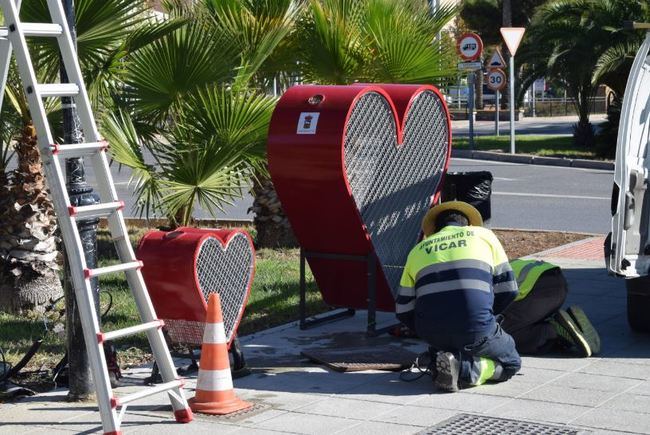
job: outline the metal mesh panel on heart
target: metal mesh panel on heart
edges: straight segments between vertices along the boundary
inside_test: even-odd
[[[254,254],[251,249],[249,241],[245,235],[240,233],[232,237],[225,249],[218,240],[211,238],[205,239],[200,248],[197,260],[197,273],[200,289],[206,301],[207,301],[211,293],[217,292],[220,296],[225,330],[227,339],[229,341],[244,305],[247,295],[247,291],[254,262]]]
[[[405,119],[402,144],[397,143],[395,120],[390,106],[384,97],[374,92],[366,93],[358,100],[351,113],[345,135],[345,158],[346,174],[356,203],[384,272],[387,281],[394,295],[397,291],[406,257],[419,238],[421,222],[431,204],[432,196],[444,172],[449,144],[449,128],[443,103],[433,91],[423,91],[414,98]]]

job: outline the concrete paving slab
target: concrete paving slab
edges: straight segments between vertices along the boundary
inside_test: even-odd
[[[411,425],[426,427],[432,426],[457,414],[459,411],[451,410],[447,410],[435,409],[427,407],[406,405],[395,407],[390,411],[375,418],[376,421],[396,424]]]
[[[472,388],[463,391],[471,394],[498,396],[513,398],[519,397],[538,387],[538,383],[521,381],[516,378],[513,378],[507,382],[497,383],[491,383],[485,384],[479,388]]]
[[[266,429],[283,431],[289,430],[293,433],[306,434],[332,434],[346,429],[361,422],[361,420],[355,420],[336,417],[297,413],[287,413],[275,418],[261,422],[256,426],[260,429]]]
[[[635,394],[639,395],[650,396],[650,381],[644,381],[629,391],[629,393]]]
[[[239,396],[241,399],[254,402],[267,404],[278,410],[291,411],[306,405],[328,399],[326,395],[318,395],[299,393],[284,392],[280,393],[276,392],[270,392],[261,390],[239,390]]]
[[[497,417],[527,420],[539,422],[566,424],[570,422],[579,416],[593,409],[586,406],[573,405],[525,399],[513,399],[489,410],[489,415]]]
[[[552,385],[546,385],[532,390],[520,396],[521,398],[540,401],[544,402],[559,403],[592,407],[604,402],[613,397],[613,393],[605,391],[601,391],[587,390],[579,388],[568,387]]]
[[[3,427],[0,423],[0,434],[5,435],[21,435],[34,434],[45,433],[55,435],[69,435],[77,432],[75,432],[68,430],[59,429],[46,426],[28,425],[20,425],[12,426],[14,425],[5,426]]]
[[[364,422],[335,433],[338,435],[340,434],[353,435],[369,435],[386,434],[403,435],[416,433],[424,428],[410,425],[400,424],[402,425],[378,422]]]
[[[571,422],[584,426],[608,430],[624,430],[629,432],[646,434],[650,433],[650,415],[626,411],[610,409],[603,409],[600,408],[589,411]]]
[[[650,414],[650,396],[631,393],[635,389],[633,388],[621,394],[617,395],[601,405],[601,409],[608,409],[629,411],[642,414]]]
[[[297,412],[320,415],[330,415],[338,417],[361,420],[371,420],[382,414],[386,413],[394,409],[396,405],[384,403],[363,401],[363,407],[358,400],[339,397],[332,397],[325,400],[303,406],[297,409]]]
[[[283,431],[278,431],[267,429],[259,429],[246,427],[244,428],[239,428],[231,434],[244,435],[264,435],[285,434],[294,434],[297,432]]]
[[[617,378],[634,379],[646,380],[650,379],[650,361],[637,358],[632,359],[638,363],[630,363],[628,359],[618,358],[614,360],[606,359],[602,359],[580,370],[579,372],[602,375],[607,375],[616,374]]]
[[[619,376],[605,376],[596,374],[577,372],[569,373],[561,379],[554,380],[551,384],[557,386],[569,386],[578,389],[616,393],[621,392],[639,385],[639,381],[634,379],[629,379]]]
[[[439,392],[435,392],[432,394],[423,396],[410,404],[413,406],[419,406],[434,409],[453,410],[472,413],[484,413],[490,409],[510,402],[512,399],[506,397],[492,396],[485,394],[473,394],[463,391],[454,394]]]

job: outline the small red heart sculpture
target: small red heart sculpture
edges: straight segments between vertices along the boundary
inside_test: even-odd
[[[228,346],[232,342],[244,311],[254,277],[255,253],[250,236],[243,230],[203,229],[183,227],[171,232],[151,231],[145,235],[138,246],[137,257],[145,263],[142,272],[147,288],[158,317],[165,321],[165,327],[172,342],[195,345],[201,345],[209,295],[215,292],[220,295],[224,326]]]
[[[293,229],[303,249],[309,252],[359,256],[376,255],[379,261],[377,273],[377,310],[394,311],[394,298],[408,253],[419,239],[421,222],[438,191],[450,157],[451,132],[448,109],[439,91],[432,86],[400,85],[354,85],[350,86],[297,86],[288,90],[279,101],[272,118],[268,142],[269,167],[274,184]],[[309,264],[326,303],[337,307],[367,308],[367,269],[365,263],[346,259],[308,258]]]

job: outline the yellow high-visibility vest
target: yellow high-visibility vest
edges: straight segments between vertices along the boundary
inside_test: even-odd
[[[510,262],[512,268],[519,288],[519,292],[515,299],[517,301],[524,299],[530,292],[541,275],[546,271],[560,267],[558,266],[544,261],[534,260],[525,260],[517,259]]]

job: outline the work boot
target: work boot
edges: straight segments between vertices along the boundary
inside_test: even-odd
[[[584,357],[589,357],[592,353],[589,343],[576,323],[566,311],[560,309],[553,317],[550,321],[556,332],[560,341],[565,343],[571,346],[575,346]]]
[[[600,352],[601,346],[600,336],[584,312],[580,307],[574,305],[567,309],[568,313],[578,326],[590,347],[592,355]]]
[[[460,361],[450,352],[439,352],[436,356],[436,365],[437,375],[434,382],[437,388],[449,392],[457,392],[459,389],[458,385],[460,372]]]

